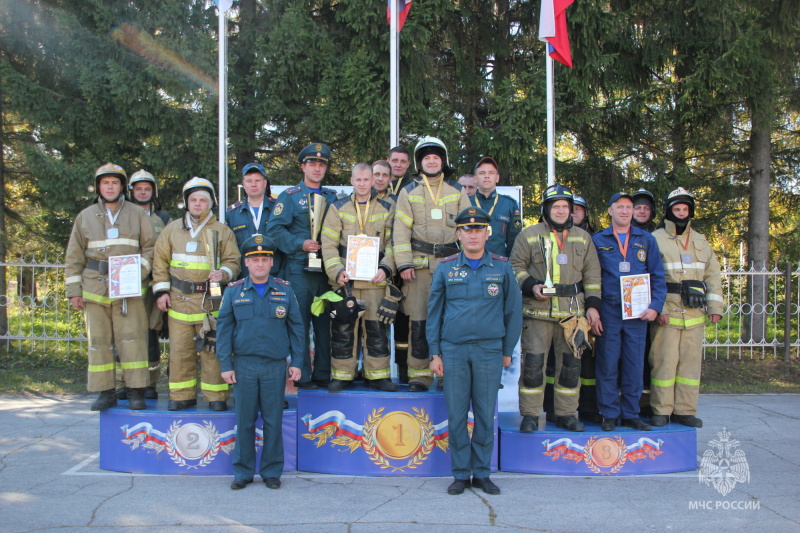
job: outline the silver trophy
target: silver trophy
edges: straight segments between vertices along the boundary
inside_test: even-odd
[[[542,295],[549,296],[553,296],[557,294],[557,290],[553,283],[550,273],[552,269],[552,242],[549,237],[540,236],[540,244],[545,263],[546,275],[544,286],[541,290]]]

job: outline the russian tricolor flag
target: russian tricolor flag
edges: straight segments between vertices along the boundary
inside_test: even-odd
[[[397,30],[400,31],[403,27],[411,8],[412,0],[388,0],[387,11],[387,23],[391,24],[391,12],[393,3],[398,11]]]
[[[548,52],[553,59],[571,68],[573,67],[567,29],[566,8],[573,3],[574,0],[542,0],[541,5],[539,32],[539,39],[548,42]]]

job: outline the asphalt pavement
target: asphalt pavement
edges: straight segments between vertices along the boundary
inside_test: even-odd
[[[725,466],[711,440],[721,441],[720,432],[728,431],[729,453],[743,452],[731,461],[739,465],[739,479],[727,483],[701,482],[698,471],[645,476],[562,477],[498,472],[491,477],[503,491],[494,497],[472,488],[458,497],[445,494],[451,478],[333,476],[301,472],[284,472],[281,490],[269,490],[257,482],[240,491],[229,490],[230,476],[156,476],[110,472],[99,469],[99,416],[88,409],[93,396],[25,397],[0,396],[0,532],[52,531],[132,532],[147,531],[204,532],[295,531],[350,533],[383,531],[402,532],[433,526],[460,532],[522,531],[594,532],[663,531],[721,531],[800,532],[800,395],[701,395],[699,413],[706,425],[698,431],[698,466],[705,452],[717,453],[712,462],[718,467]],[[742,481],[742,462],[746,463],[750,479]]]

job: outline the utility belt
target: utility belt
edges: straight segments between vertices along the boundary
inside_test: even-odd
[[[668,281],[667,286],[667,293],[676,294],[681,294],[682,292],[682,283],[669,283]]]
[[[96,271],[102,275],[106,275],[109,273],[108,264],[108,260],[100,260],[88,259],[87,261],[86,268]]]
[[[412,250],[434,256],[436,258],[448,257],[455,254],[459,253],[460,249],[457,242],[449,243],[431,243],[412,238],[411,241],[411,246]]]
[[[184,280],[171,276],[171,286],[179,290],[185,294],[201,294],[207,292],[208,288],[208,282],[195,282]]]
[[[574,297],[583,292],[583,286],[582,281],[574,284],[553,284],[556,289],[556,296],[561,297]]]

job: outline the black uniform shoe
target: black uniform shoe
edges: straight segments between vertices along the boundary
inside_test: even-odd
[[[616,428],[616,419],[609,419],[603,418],[603,420],[601,424],[601,427],[602,431],[614,431]]]
[[[703,425],[702,420],[693,415],[680,415],[672,414],[672,421],[676,423],[684,425],[690,427],[698,428],[702,428]]]
[[[650,419],[650,425],[656,427],[662,427],[666,425],[669,421],[669,417],[665,415],[653,414]]]
[[[209,406],[212,411],[227,411],[228,407],[226,401],[211,401],[210,403],[209,401]]]
[[[523,415],[522,421],[520,425],[520,432],[525,433],[531,433],[537,431],[539,421],[538,417],[531,415]]]
[[[326,388],[330,382],[330,379],[315,379],[311,382],[315,385],[320,388]]]
[[[316,384],[310,381],[305,382],[301,382],[295,381],[294,384],[296,388],[300,389],[311,390],[319,388]]]
[[[652,427],[644,422],[639,418],[635,418],[631,419],[622,419],[622,425],[628,427],[641,431],[651,431]]]
[[[557,420],[557,427],[566,429],[569,431],[577,432],[581,432],[585,431],[585,427],[583,423],[578,420],[575,416],[559,416]]]
[[[424,384],[417,382],[411,382],[408,386],[408,392],[425,392],[429,389]]]
[[[168,411],[177,411],[186,409],[190,407],[196,406],[196,398],[191,400],[183,400],[179,401],[171,400],[168,403]]]
[[[546,422],[554,423],[558,421],[558,416],[554,413],[556,412],[547,412],[546,415]]]
[[[93,402],[90,408],[93,411],[102,411],[108,409],[117,405],[117,398],[114,389],[110,389],[101,392],[97,399]]]
[[[274,477],[269,477],[264,480],[265,486],[270,489],[278,489],[281,487],[281,483],[280,478]]]
[[[127,393],[129,404],[129,409],[134,410],[141,410],[146,408],[146,404],[144,398],[144,388],[128,388]]]
[[[144,398],[147,399],[158,399],[158,393],[155,387],[146,387],[144,390]]]
[[[336,393],[334,392],[340,392],[349,386],[349,383],[342,380],[335,379],[327,384],[327,388],[328,392]]]
[[[117,401],[118,400],[123,400],[123,401],[128,399],[127,392],[127,388],[123,387],[121,387],[116,389],[115,393]]]
[[[451,495],[459,495],[463,493],[465,489],[470,486],[470,480],[456,479],[448,486],[447,493]]]
[[[367,385],[371,388],[387,392],[396,392],[398,389],[398,385],[389,379],[387,378],[383,378],[375,380],[369,380]]]
[[[499,487],[491,481],[489,477],[481,478],[473,477],[472,482],[472,487],[477,488],[481,488],[484,493],[491,495],[496,495],[501,493]]]
[[[252,479],[247,480],[243,479],[235,479],[229,487],[233,490],[240,490],[245,488],[248,484],[252,483]]]
[[[598,412],[579,412],[578,417],[582,420],[587,422],[596,423],[602,423],[603,419],[602,415]]]

